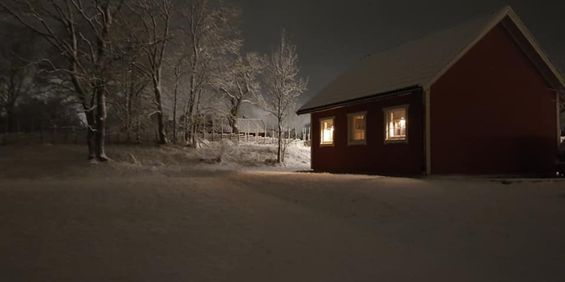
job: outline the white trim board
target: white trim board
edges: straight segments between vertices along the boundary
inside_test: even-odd
[[[555,92],[556,96],[556,103],[557,121],[557,144],[558,148],[560,147],[561,143],[561,122],[560,99],[560,92],[558,91]]]
[[[425,151],[426,173],[428,176],[432,174],[432,159],[431,148],[431,90],[432,89],[428,88],[424,90],[425,110],[425,140],[424,138],[425,146]]]

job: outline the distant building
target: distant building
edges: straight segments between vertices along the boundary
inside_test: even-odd
[[[238,127],[239,134],[254,136],[259,137],[266,137],[267,128],[264,120],[258,119],[238,118],[236,124],[237,129]]]
[[[369,57],[367,61],[341,75],[299,110],[299,114],[311,113],[312,133],[312,168],[317,171],[411,175],[426,174],[555,174],[559,140],[558,90],[564,88],[564,80],[517,15],[509,6],[494,15],[479,18]]]

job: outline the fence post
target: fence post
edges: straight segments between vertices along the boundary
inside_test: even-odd
[[[215,120],[216,119],[212,118],[212,123],[211,138],[213,142],[215,138]]]
[[[224,121],[225,120],[221,119],[221,123],[220,127],[221,125],[220,132],[220,140],[223,140],[223,136],[224,132],[223,133],[224,125]]]

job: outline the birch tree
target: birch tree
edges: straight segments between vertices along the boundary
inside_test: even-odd
[[[186,74],[186,60],[187,58],[185,54],[181,53],[176,60],[176,62],[172,71],[173,84],[172,113],[173,122],[172,127],[173,133],[173,143],[177,143],[178,129],[178,109],[179,99],[182,93],[182,88],[181,90],[183,80]]]
[[[126,46],[122,46],[122,53],[121,60],[124,65],[121,69],[121,73],[116,80],[117,89],[113,99],[111,100],[114,112],[120,122],[121,130],[125,131],[126,139],[126,143],[134,142],[132,135],[135,129],[136,134],[136,138],[135,142],[140,143],[140,123],[144,120],[144,116],[147,106],[146,98],[144,94],[150,82],[147,76],[137,68],[136,63],[141,55],[135,44],[128,43]]]
[[[267,94],[265,98],[265,104],[264,109],[276,118],[277,126],[276,132],[277,134],[277,163],[283,163],[285,158],[284,149],[283,130],[289,113],[296,108],[297,98],[307,89],[307,81],[300,76],[300,71],[297,51],[296,46],[288,41],[286,33],[282,31],[280,44],[269,57],[266,66],[266,75],[265,79]]]
[[[152,114],[156,115],[157,119],[158,136],[160,144],[167,144],[168,142],[165,126],[163,100],[163,66],[167,54],[167,50],[171,35],[172,3],[168,0],[140,0],[129,6],[132,12],[136,15],[141,27],[141,31],[138,36],[137,32],[131,33],[137,40],[145,57],[145,61],[136,63],[139,69],[150,79],[154,95],[154,102],[156,110]]]
[[[206,89],[210,85],[211,74],[214,68],[213,65],[225,55],[229,53],[235,53],[241,47],[241,40],[235,23],[239,16],[239,12],[235,9],[225,6],[220,2],[214,2],[206,0],[193,0],[185,5],[182,17],[182,26],[183,28],[181,38],[189,49],[188,58],[188,69],[187,74],[189,85],[186,101],[184,108],[184,120],[185,142],[196,147],[196,130],[199,113],[199,109],[202,96]]]

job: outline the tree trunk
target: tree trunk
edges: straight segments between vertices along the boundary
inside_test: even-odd
[[[127,93],[126,98],[126,143],[130,143],[131,141],[131,128],[132,122],[131,118],[132,106],[132,99],[134,94],[134,90],[133,75],[132,73],[130,80],[130,86],[129,93]]]
[[[232,133],[239,134],[239,130],[237,127],[237,119],[239,115],[239,111],[241,106],[242,100],[243,99],[237,99],[233,98],[232,100],[231,98],[231,107],[228,119],[229,124],[232,129]]]
[[[231,126],[232,132],[232,133],[237,134],[239,134],[239,129],[237,127],[237,118],[236,118],[232,115],[231,115],[227,117],[230,128]]]
[[[189,144],[190,136],[189,128],[190,124],[190,118],[188,115],[188,111],[185,111],[184,120],[184,137],[185,145],[187,145]]]
[[[196,73],[199,60],[199,47],[196,43],[197,41],[196,34],[194,31],[192,34],[192,54],[190,80],[190,84],[189,99],[186,110],[187,114],[187,122],[185,130],[185,140],[188,146],[190,140],[191,145],[194,147],[196,146],[195,130],[195,121],[194,114],[195,105],[197,101]],[[194,21],[194,18],[190,19]]]
[[[104,162],[108,160],[108,158],[105,152],[105,141],[106,129],[105,131],[107,113],[106,104],[106,96],[104,82],[100,82],[102,84],[98,85],[96,101],[97,106],[96,109],[97,116],[96,117],[96,133],[95,138],[96,146],[96,156],[98,160]]]
[[[278,140],[277,157],[277,163],[282,163],[282,125],[280,119],[278,122]]]
[[[168,143],[168,142],[165,130],[164,116],[162,110],[162,106],[159,106],[160,110],[158,111],[160,111],[157,115],[158,128],[158,132],[159,144],[163,145]]]
[[[175,144],[177,143],[177,104],[178,86],[178,82],[175,86],[175,88],[173,100],[173,125],[172,123],[173,130],[172,128],[173,133],[173,137],[172,139]]]
[[[195,121],[194,114],[195,98],[196,97],[191,94],[190,95],[186,105],[185,112],[185,144],[187,145],[191,144],[194,145],[194,134],[195,132],[194,127]]]
[[[158,136],[158,143],[162,145],[167,144],[168,142],[165,130],[165,124],[163,110],[162,102],[162,98],[161,83],[159,79],[154,77],[153,80],[154,89],[155,101],[157,105],[157,114]]]
[[[197,144],[197,131],[199,117],[196,117],[192,119],[191,130],[191,139],[190,139],[192,147],[195,148],[196,148]]]
[[[91,111],[86,112],[87,126],[87,133],[86,140],[88,148],[88,159],[93,161],[96,157],[96,151],[95,136],[96,132],[95,127],[96,127],[95,123],[95,114],[93,110],[89,110]]]
[[[198,144],[197,139],[197,133],[202,121],[201,119],[200,112],[200,102],[202,92],[202,88],[199,88],[195,98],[194,107],[195,109],[193,113],[194,118],[193,121],[192,143],[192,147],[196,148]]]

